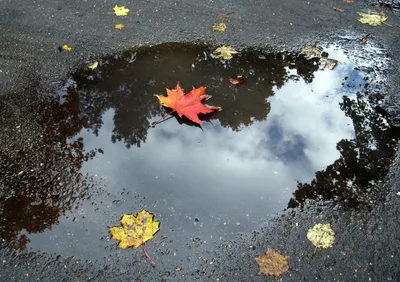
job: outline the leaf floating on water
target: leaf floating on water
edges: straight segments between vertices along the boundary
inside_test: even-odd
[[[301,50],[300,54],[303,54],[306,59],[309,60],[313,59],[314,58],[321,58],[323,50],[320,48],[315,45],[317,44],[312,45],[304,46]]]
[[[130,10],[126,8],[124,7],[126,6],[121,6],[115,5],[115,7],[113,9],[116,16],[127,16]]]
[[[67,45],[63,45],[57,48],[61,51],[66,51],[70,52],[72,49],[73,48]]]
[[[320,63],[322,64],[322,68],[326,68],[330,70],[333,70],[336,66],[338,63],[338,61],[334,59],[326,58],[325,59],[324,57],[320,59]]]
[[[226,30],[227,27],[225,23],[218,23],[213,25],[213,30],[216,31],[222,32]]]
[[[99,61],[95,61],[94,63],[88,66],[88,68],[92,69],[93,70],[97,68],[99,63],[97,62]]]
[[[124,24],[116,24],[115,27],[115,29],[122,30],[120,29],[124,28]]]
[[[226,46],[224,45],[222,46],[217,48],[214,52],[216,55],[215,57],[218,58],[222,58],[225,60],[229,60],[233,58],[233,54],[237,54],[239,53],[230,46]]]
[[[333,230],[330,225],[331,224],[316,224],[316,225],[308,230],[307,235],[307,239],[311,241],[317,248],[327,248],[332,247],[333,244],[335,240],[335,234]]]
[[[385,22],[387,19],[389,17],[382,12],[367,12],[369,13],[356,12],[362,17],[358,19],[359,22],[373,26],[378,26],[382,24],[386,24],[386,25],[391,26],[387,24]]]
[[[178,83],[176,88],[171,90],[166,88],[167,93],[167,97],[158,95],[155,95],[163,106],[170,108],[175,112],[181,117],[184,116],[190,120],[200,125],[203,122],[198,118],[198,114],[207,114],[222,108],[215,106],[208,106],[204,105],[201,101],[210,97],[211,96],[205,95],[206,87],[193,88],[189,93],[185,95],[182,89]]]
[[[161,229],[159,229],[160,221],[153,221],[154,215],[145,210],[142,210],[135,216],[131,214],[124,214],[121,220],[121,226],[117,227],[111,227],[110,230],[112,238],[120,241],[119,246],[121,248],[127,248],[132,247],[136,248],[142,245],[147,241],[153,238],[156,233]]]
[[[243,77],[242,75],[238,75],[235,77],[230,77],[229,80],[231,84],[236,85],[237,85],[237,86],[242,84],[243,82]]]
[[[256,257],[255,259],[259,266],[259,270],[258,275],[268,275],[277,277],[286,272],[289,271],[289,257],[287,256],[282,255],[279,250],[275,250],[271,248],[268,248],[265,254],[261,256]]]
[[[135,53],[130,53],[130,58],[128,62],[131,63],[135,62],[136,60],[137,52],[133,52]]]
[[[325,56],[323,58],[323,53],[323,49],[316,46],[318,42],[318,41],[313,45],[304,46],[301,50],[300,54],[304,55],[305,59],[309,60],[317,58],[318,59],[322,69],[326,68],[330,70],[334,69],[338,62],[337,60],[325,57]],[[325,55],[327,56],[327,53],[324,54]]]

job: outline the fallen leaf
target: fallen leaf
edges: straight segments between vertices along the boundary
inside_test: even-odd
[[[225,23],[218,23],[213,25],[213,29],[214,31],[218,31],[222,32],[226,30],[226,26],[227,27]]]
[[[205,106],[201,101],[210,97],[211,96],[205,95],[206,87],[193,88],[189,93],[185,95],[182,89],[178,83],[175,89],[166,89],[167,93],[167,97],[158,95],[155,95],[163,106],[170,108],[175,112],[181,117],[184,116],[190,120],[198,124],[202,123],[200,119],[198,118],[198,114],[207,114],[222,108],[215,106]]]
[[[258,275],[268,275],[277,277],[286,272],[289,270],[289,260],[288,262],[289,257],[287,256],[281,255],[280,251],[269,248],[268,248],[265,254],[261,256],[256,257],[255,259],[259,266],[259,270]]]
[[[219,13],[218,15],[217,13],[217,18],[223,20],[229,19],[227,18],[229,17],[227,13]]]
[[[223,58],[224,60],[228,60],[232,59],[233,56],[231,55],[239,53],[230,46],[226,46],[224,45],[222,46],[217,48],[214,52],[216,54],[216,58]]]
[[[320,63],[322,64],[322,68],[326,68],[330,70],[333,70],[336,66],[338,63],[338,61],[337,60],[323,57],[323,58],[320,59]]]
[[[178,272],[182,270],[182,267],[177,267],[174,269],[176,273],[177,272]]]
[[[320,48],[316,46],[316,44],[312,45],[305,46],[302,48],[300,53],[304,55],[304,57],[308,60],[310,60],[314,58],[321,58],[321,57],[323,50]]]
[[[354,0],[344,0],[345,2],[350,3],[354,3]]]
[[[62,45],[64,46],[60,46],[58,49],[61,51],[68,51],[68,52],[72,50],[72,47],[71,47],[67,45]]]
[[[99,61],[95,61],[94,63],[88,66],[88,68],[92,69],[93,70],[97,68],[99,63],[97,62]]]
[[[117,227],[111,227],[110,230],[112,238],[120,241],[119,246],[121,248],[127,248],[132,247],[136,248],[142,245],[147,241],[153,238],[156,233],[161,229],[159,229],[160,221],[153,221],[154,215],[145,210],[141,210],[135,217],[131,214],[124,214],[121,220],[121,226]]]
[[[113,9],[116,16],[127,16],[130,10],[126,8],[124,7],[126,6],[121,6],[115,5],[115,7]]]
[[[115,27],[115,29],[122,30],[120,29],[124,28],[124,24],[116,24]]]
[[[388,16],[386,15],[382,12],[370,12],[366,13],[358,12],[358,14],[362,17],[358,19],[359,22],[373,26],[377,26],[383,24],[389,25],[384,22],[387,20]]]
[[[360,44],[362,45],[367,43],[368,39],[368,38],[371,34],[370,33],[368,34],[362,38],[361,37]]]
[[[332,247],[333,244],[335,239],[335,234],[330,225],[331,224],[316,224],[316,225],[308,230],[307,235],[307,239],[311,241],[317,248],[327,248]]]
[[[344,9],[337,7],[333,7],[333,10],[339,12],[344,12]]]
[[[238,75],[235,77],[230,77],[229,80],[231,84],[235,85],[239,85],[243,83],[243,79],[242,75]]]

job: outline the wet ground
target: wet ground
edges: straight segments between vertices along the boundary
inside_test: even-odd
[[[360,35],[344,35],[320,44],[329,57],[340,63],[331,71],[317,59],[307,60],[299,52],[273,51],[267,48],[245,48],[231,61],[217,60],[212,53],[215,45],[163,44],[148,48],[127,48],[123,51],[84,59],[80,66],[53,83],[33,83],[24,94],[2,96],[1,102],[2,146],[1,172],[0,233],[2,240],[3,280],[48,280],[56,274],[57,280],[139,280],[146,281],[231,280],[246,281],[261,280],[254,259],[269,247],[279,248],[291,257],[291,268],[300,270],[306,277],[342,281],[378,281],[383,278],[397,280],[396,262],[398,241],[393,223],[396,218],[395,200],[396,174],[390,174],[400,132],[393,126],[395,107],[389,103],[392,77],[389,50],[372,37],[366,46],[359,46]],[[207,103],[223,107],[221,111],[204,117],[202,127],[175,116],[151,128],[151,123],[169,111],[161,106],[154,94],[163,95],[166,88],[173,88],[178,81],[185,90],[204,85],[212,97]],[[161,223],[161,231],[145,246],[157,264],[153,268],[140,250],[121,250],[116,247],[117,242],[110,239],[109,226],[118,225],[121,214],[137,212],[142,209],[150,210]],[[319,221],[332,223],[338,241],[331,250],[318,252],[305,238],[306,230]],[[299,282],[301,276],[294,272],[283,278]],[[93,71],[86,67],[96,59],[100,65]],[[50,86],[54,93],[34,93]],[[56,51],[57,56],[68,60],[68,53]],[[238,76],[242,76],[238,85],[231,83]]]

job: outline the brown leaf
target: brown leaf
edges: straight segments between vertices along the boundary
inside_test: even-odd
[[[227,18],[229,17],[227,13],[219,13],[218,15],[217,13],[217,18],[223,20],[229,19]]]
[[[337,7],[333,7],[333,10],[339,12],[344,12],[344,9]]]
[[[268,248],[266,252],[263,256],[259,256],[255,258],[255,259],[259,266],[259,270],[258,275],[268,275],[277,277],[286,272],[289,270],[289,264],[288,260],[289,258],[290,257],[281,255],[280,251],[279,250],[275,250],[271,248]]]
[[[350,3],[354,3],[354,0],[344,0],[345,2]]]

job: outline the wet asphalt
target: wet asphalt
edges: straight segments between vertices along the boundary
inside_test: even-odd
[[[385,79],[380,86],[385,93],[384,107],[391,115],[391,122],[397,125],[400,118],[398,91],[400,84],[400,16],[389,9],[361,1],[350,3],[343,1],[176,1],[127,1],[120,3],[108,1],[14,1],[3,0],[0,5],[0,92],[2,96],[0,140],[3,152],[11,152],[25,146],[33,147],[40,131],[40,123],[36,121],[36,105],[55,91],[70,73],[96,59],[134,47],[169,42],[204,42],[212,45],[227,44],[239,49],[253,47],[274,51],[298,51],[302,46],[319,40],[323,45],[345,40],[347,45],[358,47],[360,38],[370,33],[369,39],[382,48],[390,62],[384,71]],[[72,256],[63,257],[56,254],[20,252],[4,247],[0,248],[0,281],[194,281],[275,281],[275,278],[257,276],[257,266],[253,258],[270,247],[282,250],[290,259],[290,267],[303,273],[308,280],[337,281],[400,281],[400,237],[397,224],[400,216],[400,159],[396,157],[385,182],[376,185],[382,199],[374,202],[371,209],[349,209],[339,204],[311,202],[302,209],[289,210],[261,224],[260,230],[243,234],[234,240],[219,244],[212,249],[204,248],[198,243],[194,249],[194,255],[175,267],[165,259],[154,267],[144,260],[109,256],[99,261],[79,260]],[[330,222],[336,234],[336,244],[330,249],[316,250],[305,237],[308,229],[318,222]],[[357,11],[382,10],[389,16],[388,25],[372,27],[357,22]],[[227,13],[227,30],[216,38],[211,28],[212,23],[220,21],[215,17],[221,13]],[[119,18],[111,13],[115,4],[125,5],[132,11],[128,17]],[[302,277],[294,270],[282,276],[283,281],[301,281]],[[25,156],[28,162],[34,163],[41,159],[33,154]],[[72,47],[71,52],[59,52],[58,47],[66,44]],[[125,29],[115,30],[114,25],[123,22]],[[343,12],[334,11],[333,7],[343,8]]]

